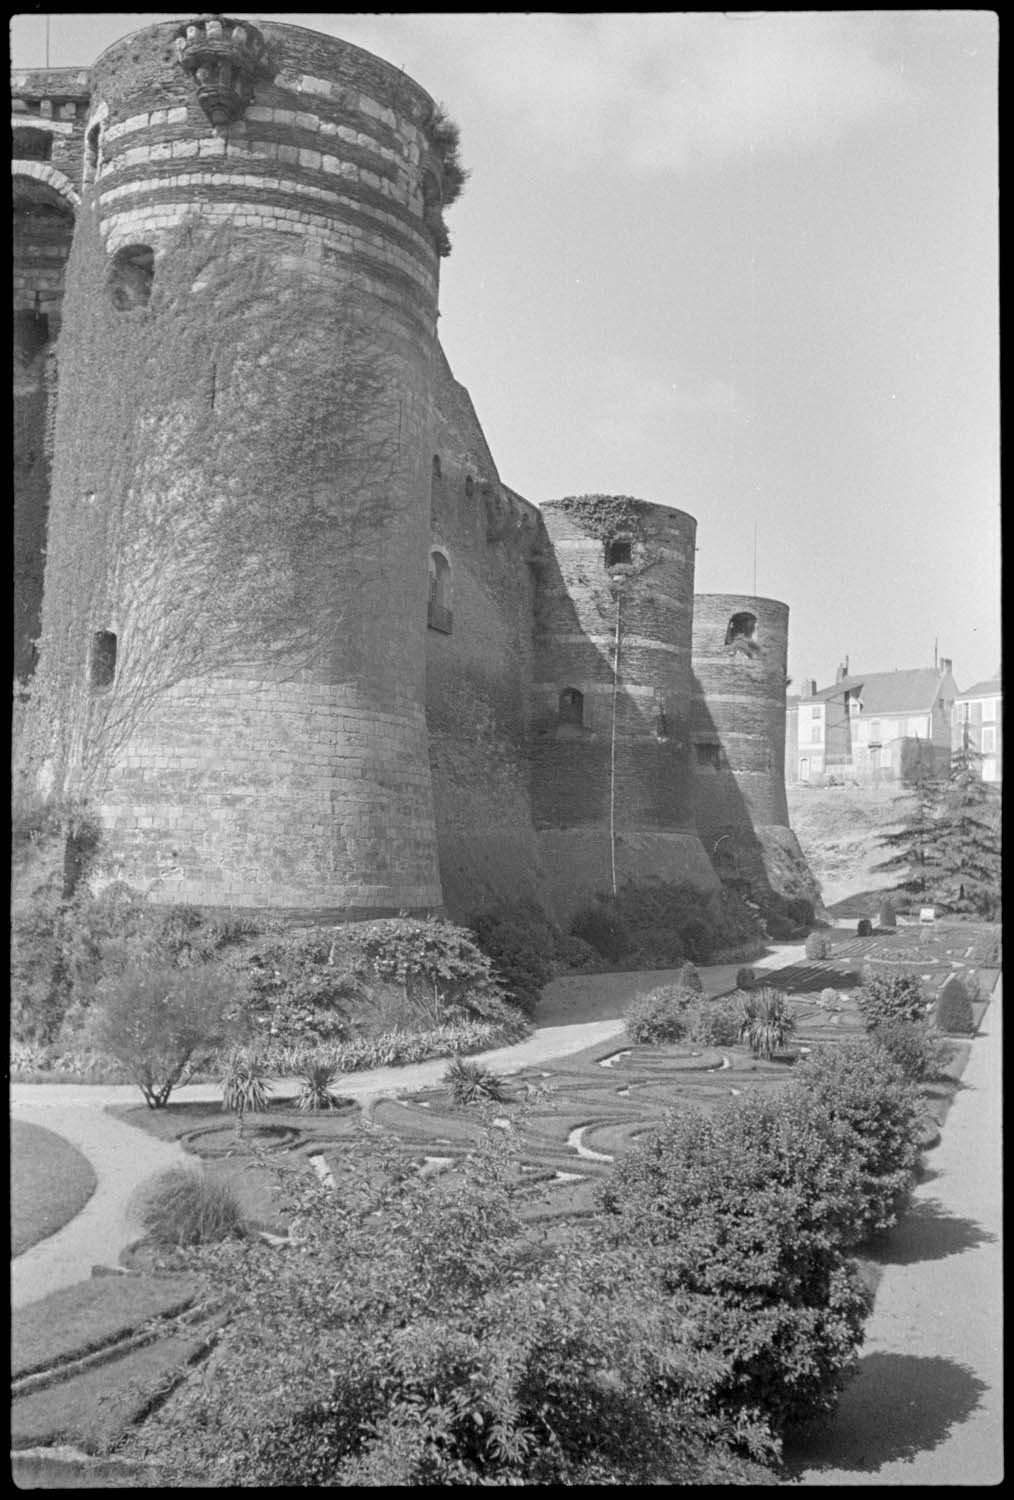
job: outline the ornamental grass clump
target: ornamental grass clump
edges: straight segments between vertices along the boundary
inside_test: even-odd
[[[164,1249],[193,1247],[218,1243],[231,1238],[243,1238],[245,1233],[243,1213],[237,1197],[226,1183],[212,1180],[189,1167],[175,1167],[160,1175],[148,1188],[140,1205],[139,1218],[147,1237],[157,1246]]]
[[[631,1041],[638,1044],[662,1045],[680,1042],[687,1036],[691,1014],[701,998],[698,991],[670,985],[659,987],[636,996],[626,1008],[625,1021],[627,1034]]]
[[[755,992],[746,992],[741,999],[741,1014],[739,1038],[749,1046],[754,1056],[769,1060],[783,1050],[796,1028],[796,1017],[790,1008],[785,994],[769,986],[764,986]]]

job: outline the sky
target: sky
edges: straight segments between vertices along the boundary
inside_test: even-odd
[[[827,685],[844,659],[859,673],[934,665],[934,652],[951,659],[961,688],[995,674],[1000,664],[997,16],[980,10],[790,12],[259,14],[342,37],[406,69],[457,121],[469,182],[446,216],[454,249],[442,266],[440,336],[457,379],[468,387],[503,481],[537,504],[572,493],[622,493],[673,506],[697,518],[696,591],[769,595],[790,605],[789,674]],[[122,34],[184,13],[52,13],[49,64],[85,66]],[[22,12],[11,25],[14,66],[45,65],[43,16]]]

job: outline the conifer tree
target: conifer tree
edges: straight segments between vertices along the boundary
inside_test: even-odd
[[[891,853],[876,868],[901,873],[897,888],[930,899],[937,882],[938,870],[937,822],[943,795],[943,784],[935,770],[923,764],[909,792],[895,801],[904,805],[906,811],[898,827],[879,836],[879,843]]]
[[[936,899],[950,911],[967,913],[990,920],[1000,917],[1001,863],[1000,800],[996,790],[981,778],[981,755],[966,744],[952,756],[950,776],[944,788],[935,828],[937,861]]]

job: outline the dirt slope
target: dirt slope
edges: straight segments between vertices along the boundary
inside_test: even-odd
[[[790,824],[822,890],[824,903],[829,910],[847,902],[848,908],[837,915],[876,915],[879,893],[892,887],[895,878],[876,867],[888,854],[878,843],[878,836],[898,826],[911,802],[896,787],[862,788],[855,786],[820,787],[788,788]]]

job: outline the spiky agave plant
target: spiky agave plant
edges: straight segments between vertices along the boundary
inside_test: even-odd
[[[755,992],[744,994],[742,1002],[742,1018],[740,1026],[740,1039],[748,1044],[754,1056],[769,1060],[783,1048],[796,1027],[796,1020],[784,993],[768,985]]]
[[[232,1049],[227,1058],[221,1079],[222,1093],[222,1109],[234,1111],[241,1124],[245,1112],[265,1110],[272,1086],[268,1064],[256,1053],[242,1048]]]
[[[340,1073],[334,1062],[309,1056],[302,1059],[297,1067],[300,1087],[297,1097],[297,1106],[301,1111],[332,1110],[340,1107],[342,1101],[332,1087]]]
[[[449,1087],[454,1103],[467,1105],[485,1099],[497,1102],[505,1102],[509,1096],[501,1079],[476,1063],[465,1060],[454,1054],[445,1072],[443,1082]]]

